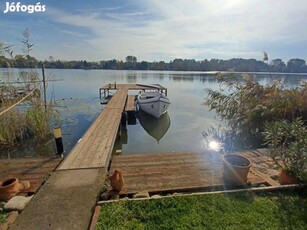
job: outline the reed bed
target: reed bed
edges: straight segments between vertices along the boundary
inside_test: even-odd
[[[52,113],[52,109],[45,110],[43,106],[32,105],[24,111],[15,108],[0,116],[0,147],[3,146],[10,147],[16,144],[22,140],[30,137],[34,137],[38,140],[45,140],[51,132],[51,128],[49,123]]]

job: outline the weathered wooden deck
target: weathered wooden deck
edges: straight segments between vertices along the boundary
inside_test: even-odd
[[[117,135],[123,111],[124,111],[127,100],[128,90],[148,90],[154,88],[147,86],[132,84],[107,84],[99,90],[101,94],[101,89],[106,90],[116,90],[116,92],[112,98],[91,126],[82,137],[59,167],[58,170],[78,169],[87,168],[107,168],[109,163],[113,148]]]
[[[53,172],[55,169],[63,159],[59,157],[53,157],[49,158],[43,157],[45,158],[36,158],[14,159],[9,159],[11,160],[3,159],[0,160],[0,181],[2,181],[12,177],[16,177],[20,180],[26,180],[30,182],[30,188],[22,192],[24,194],[32,194],[37,192],[40,187],[48,178],[51,172]]]
[[[113,156],[110,170],[111,174],[115,169],[120,169],[124,175],[125,184],[121,194],[124,195],[134,194],[143,191],[147,191],[152,194],[156,193],[177,192],[209,191],[215,189],[223,189],[225,185],[222,179],[222,158],[220,154],[216,154],[206,153],[202,154],[190,153],[164,153],[162,154],[125,155],[117,156]],[[272,171],[269,173],[264,170],[270,168],[265,166],[260,170],[259,166],[269,163],[268,159],[260,150],[240,153],[246,156],[252,161],[253,165],[248,176],[248,180],[252,186],[258,186],[262,184],[265,186],[278,185],[278,183],[269,177],[275,173]]]
[[[90,168],[106,167],[112,151],[113,145],[115,141],[123,110],[125,103],[125,99],[129,90],[124,88],[117,91],[117,92],[106,106],[102,112],[91,126],[75,146],[66,158],[59,168],[59,170],[71,169]]]
[[[135,95],[128,95],[127,99],[127,103],[125,109],[126,112],[134,112],[135,110]]]

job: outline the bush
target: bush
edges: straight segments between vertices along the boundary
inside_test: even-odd
[[[302,181],[307,181],[307,129],[304,125],[301,119],[297,118],[292,122],[284,121],[278,121],[266,124],[264,134],[266,143],[270,150],[270,154],[272,158],[278,166],[284,170],[290,175]]]
[[[295,88],[285,89],[280,81],[276,81],[273,85],[265,86],[253,80],[245,75],[245,80],[234,79],[235,76],[221,75],[217,77],[220,84],[220,90],[216,91],[208,89],[209,96],[206,102],[210,110],[214,110],[223,122],[225,122],[226,128],[224,132],[224,140],[226,150],[233,150],[245,148],[257,148],[261,147],[264,141],[263,133],[265,123],[283,119],[291,121],[300,116],[303,120],[307,120],[307,83],[305,82]]]

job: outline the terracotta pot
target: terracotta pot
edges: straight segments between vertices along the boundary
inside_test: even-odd
[[[118,192],[122,190],[124,183],[124,179],[120,170],[115,170],[112,176],[109,177],[110,184],[113,189],[113,190],[118,191]]]
[[[280,184],[283,185],[298,184],[298,180],[296,178],[289,175],[288,174],[285,170],[281,170],[278,175]]]
[[[228,154],[223,156],[223,179],[226,184],[237,185],[246,185],[247,183],[247,177],[251,164],[250,160],[245,157],[239,155],[233,154]]]
[[[14,177],[1,182],[0,183],[0,200],[5,201],[6,201],[13,197],[20,192],[29,188],[30,187],[30,183],[27,181],[19,181],[18,178],[14,178]]]

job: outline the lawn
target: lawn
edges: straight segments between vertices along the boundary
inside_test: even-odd
[[[181,196],[140,201],[124,200],[119,202],[109,203],[102,206],[96,229],[224,229],[302,229],[307,229],[307,191],[282,191],[284,192],[259,193],[245,192],[229,194],[217,194],[185,196]]]

